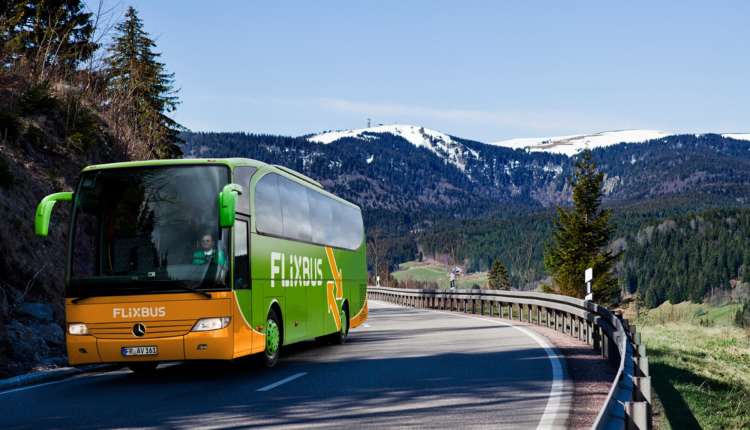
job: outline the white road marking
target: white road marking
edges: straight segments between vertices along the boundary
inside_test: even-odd
[[[368,327],[369,329],[370,325],[366,324],[362,324],[363,327]]]
[[[427,309],[407,308],[406,309],[429,312],[434,312],[446,315],[450,315],[484,321],[492,322],[517,329],[531,338],[539,344],[544,350],[551,362],[552,368],[552,384],[547,405],[537,428],[539,430],[553,429],[554,421],[560,406],[560,401],[563,394],[563,374],[559,356],[554,352],[552,343],[540,337],[535,333],[522,327],[502,321],[452,313],[441,311]],[[378,304],[390,307],[405,308],[402,306],[378,301]]]
[[[261,392],[270,390],[276,387],[291,381],[307,374],[306,372],[302,372],[282,380],[270,385],[264,387],[257,390],[255,391]]]

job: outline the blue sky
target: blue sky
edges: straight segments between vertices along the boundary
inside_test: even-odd
[[[237,131],[295,136],[325,131],[365,127],[367,117],[374,123],[418,125],[465,138],[488,142],[517,138],[589,133],[630,128],[653,129],[671,132],[750,132],[750,2],[645,2],[361,1],[337,2],[181,1],[142,1],[133,3],[175,80],[181,102],[174,119],[194,131]]]

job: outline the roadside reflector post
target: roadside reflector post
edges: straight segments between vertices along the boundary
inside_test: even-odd
[[[593,268],[589,268],[585,271],[586,293],[585,300],[589,301],[593,300],[592,288],[593,272]]]

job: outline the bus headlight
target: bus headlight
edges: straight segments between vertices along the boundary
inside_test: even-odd
[[[67,323],[68,333],[71,335],[77,335],[75,336],[84,335],[91,335],[91,333],[87,327],[84,323]]]
[[[231,318],[229,317],[221,317],[219,318],[206,318],[198,320],[198,321],[192,329],[191,331],[210,331],[225,328],[229,325]]]

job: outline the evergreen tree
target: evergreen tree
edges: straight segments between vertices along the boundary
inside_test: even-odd
[[[493,290],[510,290],[510,281],[508,272],[506,267],[502,263],[499,259],[496,259],[488,273],[488,280],[489,288]]]
[[[164,64],[157,61],[161,54],[154,52],[155,43],[143,29],[143,22],[137,17],[137,12],[131,5],[125,16],[126,20],[116,26],[117,35],[111,48],[112,55],[106,59],[110,97],[119,107],[116,122],[129,125],[135,130],[135,136],[130,136],[135,142],[128,156],[132,158],[177,158],[182,156],[180,145],[185,142],[178,135],[186,129],[166,115],[174,111],[179,103],[175,90],[172,86],[174,75],[166,73]]]
[[[743,272],[741,280],[743,283],[750,282],[750,251],[746,250],[745,250],[744,254],[743,265]]]
[[[10,61],[14,62],[22,58],[30,61],[35,75],[41,80],[46,79],[46,71],[55,66],[63,67],[66,72],[72,72],[79,63],[90,58],[98,47],[91,39],[94,29],[92,22],[92,13],[86,11],[82,0],[9,0],[0,5],[0,43],[6,52],[12,54]]]
[[[616,304],[620,290],[617,280],[612,271],[616,256],[604,249],[616,227],[616,223],[610,223],[611,209],[601,210],[601,201],[604,195],[602,187],[604,176],[602,172],[597,171],[597,163],[593,160],[591,150],[585,149],[575,163],[574,178],[567,178],[573,190],[574,209],[570,210],[558,206],[552,234],[555,245],[545,242],[546,250],[544,260],[545,266],[560,294],[581,298],[585,296],[585,286],[584,273],[587,268],[593,268],[594,275],[593,284],[594,301],[609,308]]]

